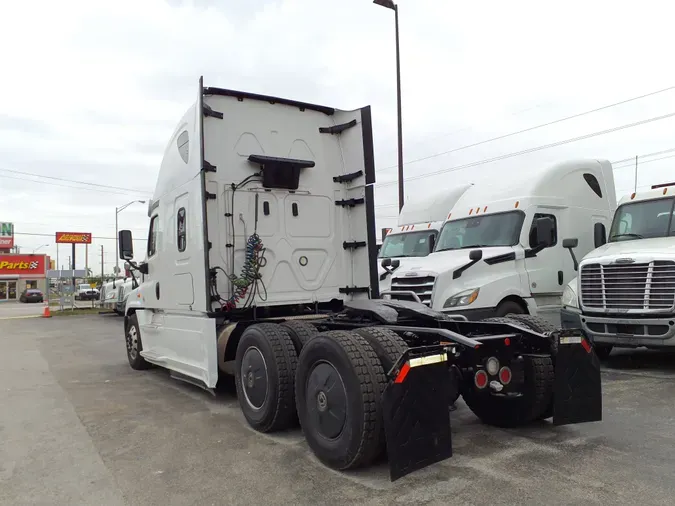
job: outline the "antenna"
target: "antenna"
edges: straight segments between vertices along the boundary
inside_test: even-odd
[[[638,157],[636,154],[635,161],[635,177],[634,188],[634,192],[637,193],[637,188],[638,170]]]

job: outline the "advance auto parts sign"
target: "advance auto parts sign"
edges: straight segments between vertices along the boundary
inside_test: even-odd
[[[27,277],[34,276],[39,277],[45,275],[45,255],[0,255],[0,276],[7,275],[19,275],[23,277]]]
[[[92,240],[92,233],[66,232],[56,232],[56,243],[81,244],[91,244]]]

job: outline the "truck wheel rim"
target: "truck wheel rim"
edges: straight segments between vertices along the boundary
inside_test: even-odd
[[[343,381],[337,370],[330,364],[326,362],[320,362],[313,368],[308,377],[306,385],[306,405],[311,427],[315,427],[319,434],[328,439],[335,439],[342,433],[346,421],[347,395]]]
[[[131,326],[127,334],[127,348],[129,356],[133,359],[135,359],[137,355],[138,351],[138,336],[137,331],[135,326]]]
[[[255,410],[260,410],[264,404],[267,397],[268,387],[268,378],[266,362],[260,350],[256,346],[251,346],[245,352],[242,360],[241,373],[241,380],[245,399],[249,406]]]

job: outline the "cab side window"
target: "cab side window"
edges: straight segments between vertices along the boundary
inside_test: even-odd
[[[538,245],[536,243],[535,224],[538,218],[550,218],[553,222],[552,234],[551,241],[551,246],[555,246],[557,243],[557,221],[555,216],[551,214],[538,213],[534,215],[532,223],[529,234],[529,244],[530,248],[534,248]]]
[[[177,213],[177,246],[179,252],[184,252],[186,248],[186,211],[184,207],[181,207]]]
[[[159,219],[158,215],[154,215],[151,220],[148,240],[147,253],[148,258],[152,257],[157,251],[157,243],[158,235]]]

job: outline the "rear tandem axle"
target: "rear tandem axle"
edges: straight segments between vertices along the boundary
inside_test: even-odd
[[[388,300],[370,300],[349,303],[343,313],[311,321],[293,320],[259,323],[251,322],[240,335],[235,358],[235,383],[241,408],[250,426],[265,433],[285,429],[299,423],[311,449],[320,460],[333,469],[344,470],[368,465],[386,452],[392,480],[452,456],[449,407],[460,394],[470,409],[486,424],[504,427],[518,427],[534,421],[552,417],[555,425],[602,420],[599,363],[591,345],[578,330],[550,331],[542,321],[524,314],[475,322],[453,320],[420,304]]]

